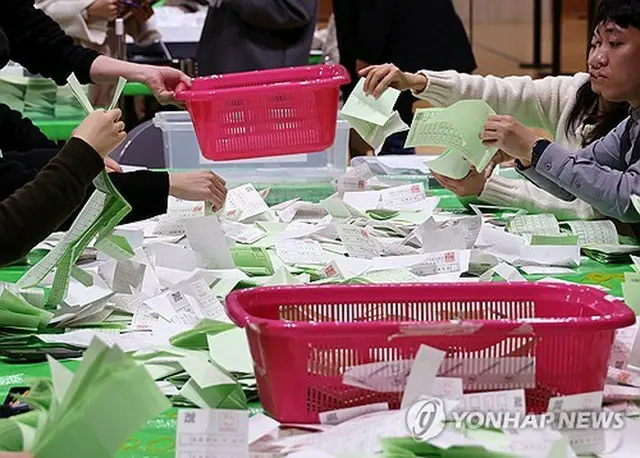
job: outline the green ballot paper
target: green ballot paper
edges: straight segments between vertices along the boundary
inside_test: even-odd
[[[214,335],[236,328],[233,324],[207,319],[203,319],[197,326],[189,330],[177,334],[170,338],[170,342],[173,346],[186,349],[200,349],[205,350],[209,348],[207,340],[207,336]]]
[[[426,164],[431,171],[443,176],[459,180],[464,178],[470,173],[470,166],[468,161],[463,156],[449,150],[447,150],[433,159],[429,160]]]
[[[116,347],[110,348],[96,338],[88,348],[76,372],[72,373],[58,362],[50,359],[50,364],[53,390],[50,408],[39,408],[36,426],[23,425],[21,429],[26,450],[41,458],[57,458],[63,456],[69,458],[111,458],[125,441],[148,421],[171,406],[144,367],[138,364]]]
[[[9,289],[3,288],[0,294],[0,327],[7,328],[16,328],[30,330],[44,329],[54,315],[50,312],[46,311],[30,304],[18,294],[11,291]]]
[[[461,159],[465,160],[481,173],[488,165],[498,149],[484,146],[480,138],[480,135],[488,118],[496,113],[486,102],[479,100],[462,100],[445,109],[435,111],[431,109],[418,110],[412,123],[405,147],[430,146],[441,146],[448,149],[447,161],[450,163],[449,168],[456,170],[456,177],[450,178],[460,178],[462,166]],[[446,170],[443,166],[441,170],[442,174],[446,174]],[[453,162],[459,162],[454,168]]]
[[[249,275],[261,276],[274,275],[274,268],[268,252],[265,248],[249,246],[235,246],[230,249],[232,258],[236,267]]]
[[[36,286],[55,268],[55,273],[50,295],[47,302],[48,305],[57,305],[61,303],[66,295],[67,289],[74,265],[79,258],[92,241],[96,240],[96,248],[102,247],[118,258],[126,257],[128,253],[132,255],[132,251],[120,239],[111,237],[112,231],[131,210],[130,206],[114,186],[107,173],[104,171],[92,181],[96,189],[83,208],[70,228],[65,234],[62,241],[20,279],[17,286],[24,287]],[[88,113],[92,112],[93,108],[74,74],[68,80],[71,90]],[[115,92],[112,106],[116,104],[124,85],[124,79],[120,78],[118,85],[120,92]]]
[[[408,130],[408,126],[401,119],[398,112],[392,110],[400,94],[398,90],[390,88],[385,91],[379,99],[368,95],[364,92],[364,79],[360,79],[356,86],[345,103],[341,112],[342,116],[350,125],[375,151],[379,152],[386,138],[393,134]]]

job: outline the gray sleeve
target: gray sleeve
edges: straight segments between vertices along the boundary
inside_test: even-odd
[[[526,179],[545,191],[564,201],[570,202],[575,200],[576,196],[542,175],[533,167],[529,167],[527,168],[518,168],[517,171]]]
[[[272,29],[291,29],[303,27],[308,24],[314,18],[317,7],[317,0],[224,0],[223,3],[236,13],[241,20],[252,25]]]
[[[547,180],[540,183],[542,188],[562,198],[548,187],[549,182],[591,205],[604,215],[615,218],[623,222],[640,222],[640,216],[631,202],[631,195],[640,195],[640,162],[626,166],[621,159],[620,144],[620,135],[621,129],[617,128],[601,140],[582,150],[570,151],[552,143],[540,157],[535,169],[536,175]]]

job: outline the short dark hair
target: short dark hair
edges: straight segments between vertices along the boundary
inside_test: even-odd
[[[633,27],[640,29],[640,0],[601,0],[598,6],[594,22],[596,27],[603,23],[612,22],[620,27],[625,28]]]

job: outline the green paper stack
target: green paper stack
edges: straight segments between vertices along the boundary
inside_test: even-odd
[[[587,245],[582,247],[582,253],[595,261],[605,264],[618,264],[629,263],[631,255],[640,256],[640,246],[634,245]]]
[[[31,396],[24,398],[35,410],[27,414],[17,416],[13,419],[19,426],[22,435],[23,449],[41,458],[84,458],[90,456],[94,458],[111,458],[125,441],[148,421],[171,406],[143,367],[137,364],[116,347],[110,348],[96,339],[89,346],[75,374],[54,360],[50,359],[52,393],[47,404],[46,390],[40,390],[40,396]],[[13,440],[8,445],[3,438],[3,447],[15,446],[15,431],[8,428]],[[23,422],[24,418],[32,420]]]
[[[75,97],[69,86],[65,85],[57,88],[56,105],[55,103],[54,115],[56,119],[81,119],[85,117],[86,113],[82,106]]]
[[[30,304],[22,296],[3,287],[0,294],[0,327],[5,328],[13,328],[21,330],[35,331],[39,329],[43,329],[47,326],[53,315],[47,311]]]
[[[35,78],[27,78],[27,85],[24,98],[24,115],[33,120],[37,120],[50,119],[54,117],[57,94],[57,87],[51,79]]]
[[[0,79],[0,102],[7,105],[14,110],[24,113],[25,108],[25,103],[24,101],[27,88],[27,79],[23,77],[5,77]]]

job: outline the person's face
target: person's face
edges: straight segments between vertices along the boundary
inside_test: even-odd
[[[640,43],[640,30],[634,27],[622,28],[611,22],[599,24],[592,39],[588,62],[588,68],[591,78],[591,85],[594,92],[610,102],[640,101]]]

